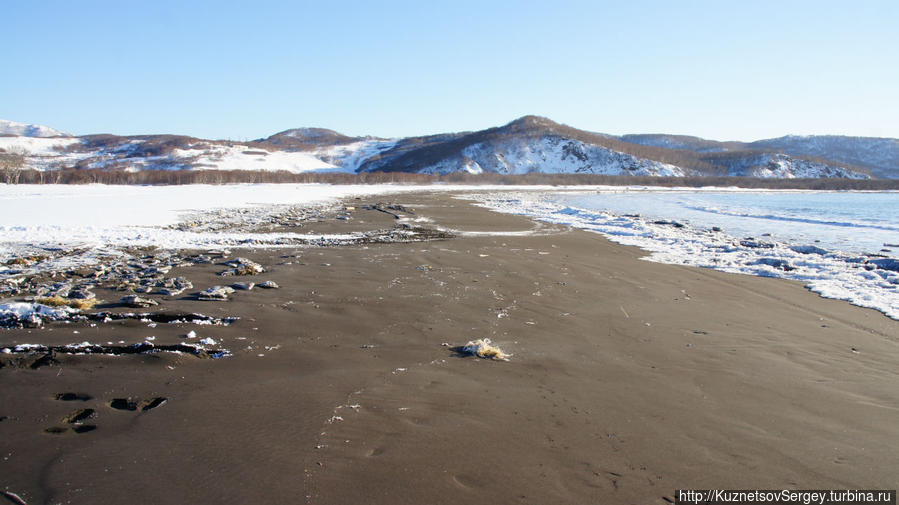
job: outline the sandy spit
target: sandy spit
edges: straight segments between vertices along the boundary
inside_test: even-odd
[[[198,301],[191,293],[159,299],[153,310],[241,317],[229,326],[151,323],[128,319],[105,324],[53,323],[43,329],[0,330],[0,348],[25,343],[58,345],[82,341],[171,344],[210,338],[234,355],[219,359],[201,359],[189,354],[56,355],[51,363],[31,369],[9,355],[0,356],[0,488],[28,503],[251,503],[378,504],[553,503],[664,504],[681,488],[898,488],[899,324],[874,311],[819,297],[794,282],[644,262],[640,250],[611,243],[599,235],[493,213],[447,195],[411,194],[378,198],[415,214],[366,211],[366,200],[350,202],[352,218],[309,224],[318,233],[390,228],[403,218],[453,232],[455,238],[419,242],[233,252],[265,266],[263,275],[222,279],[220,262],[175,268],[170,274],[188,277],[197,291],[225,282],[274,280],[281,288],[237,291],[226,302]],[[509,361],[487,360],[460,353],[460,345],[485,337],[511,355]],[[97,289],[98,298],[117,301],[122,293]]]

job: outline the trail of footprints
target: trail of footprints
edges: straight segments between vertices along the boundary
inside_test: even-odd
[[[74,410],[60,420],[60,424],[44,429],[47,434],[63,434],[70,430],[78,434],[86,433],[96,430],[97,426],[88,422],[97,416],[97,411],[92,408],[82,408]],[[167,402],[167,397],[157,397],[141,400],[137,398],[128,397],[126,398],[115,398],[105,404],[109,408],[114,410],[125,411],[145,412],[161,406]],[[94,398],[88,394],[67,392],[55,395],[55,401],[72,402],[76,401],[85,402],[89,401]]]

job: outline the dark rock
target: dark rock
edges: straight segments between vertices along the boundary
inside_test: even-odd
[[[675,221],[659,220],[658,220],[653,222],[653,224],[662,225],[668,225],[672,226],[676,228],[682,228],[686,226],[681,223]]]
[[[891,258],[879,258],[870,260],[869,263],[874,265],[880,269],[899,272],[899,260]]]
[[[792,251],[802,254],[815,254],[822,255],[827,254],[828,251],[822,248],[816,246],[810,245],[794,245],[789,247]]]
[[[751,248],[757,248],[770,249],[776,246],[772,243],[765,242],[754,240],[756,239],[748,238],[742,240],[739,242],[741,246]]]
[[[27,328],[36,328],[40,327],[43,323],[42,319],[35,313],[30,313],[25,316],[21,319],[21,323],[22,327]]]
[[[791,271],[796,269],[787,261],[782,259],[776,258],[761,258],[755,262],[750,264],[758,265],[762,264],[770,266],[785,271]]]
[[[76,289],[69,292],[68,294],[68,298],[75,299],[94,299],[97,297],[94,293],[87,290],[80,289]]]
[[[194,288],[192,282],[183,277],[178,277],[176,278],[168,278],[163,281],[163,287],[158,290],[158,293],[169,296],[175,296],[188,289]]]

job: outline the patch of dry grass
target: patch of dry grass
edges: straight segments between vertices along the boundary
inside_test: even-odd
[[[35,255],[31,256],[23,257],[18,257],[8,260],[5,265],[9,266],[22,265],[27,266],[47,259],[47,255]]]
[[[99,301],[95,299],[71,299],[56,295],[57,296],[37,298],[36,302],[44,305],[60,307],[61,306],[65,306],[81,310],[89,310]]]
[[[509,354],[507,354],[498,347],[492,344],[491,340],[487,338],[470,341],[463,347],[463,352],[475,355],[481,358],[508,361]]]
[[[234,274],[240,276],[256,275],[264,272],[264,269],[260,266],[256,264],[241,264],[234,268]]]

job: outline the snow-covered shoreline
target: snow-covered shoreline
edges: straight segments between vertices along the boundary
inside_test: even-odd
[[[72,185],[0,185],[0,258],[9,253],[11,247],[22,244],[68,246],[114,245],[135,246],[152,246],[168,248],[219,246],[230,237],[227,232],[199,233],[178,231],[167,227],[202,216],[208,219],[227,219],[229,210],[240,209],[243,220],[252,219],[256,214],[267,213],[275,206],[322,206],[332,204],[344,198],[394,194],[421,191],[454,191],[497,188],[473,186],[438,185],[432,186],[397,185],[259,184],[154,186]],[[549,187],[535,187],[545,190]]]
[[[53,270],[98,262],[102,258],[119,257],[123,248],[202,249],[293,246],[306,241],[339,241],[359,238],[344,234],[327,235],[290,232],[256,233],[251,230],[280,211],[298,207],[321,211],[331,208],[344,199],[415,192],[494,191],[506,190],[505,186],[429,185],[234,184],[228,185],[139,186],[91,185],[0,185],[0,265],[16,257],[77,250],[78,254],[63,254],[41,267]],[[548,191],[552,186],[518,187],[517,191]],[[9,273],[0,266],[0,278]]]
[[[472,199],[489,208],[602,233],[618,243],[639,246],[649,252],[648,260],[718,269],[723,271],[800,280],[824,297],[840,299],[881,311],[893,319],[899,319],[899,267],[892,258],[869,258],[765,238],[754,243],[717,231],[677,223],[570,207],[552,200],[551,195],[560,191],[643,191],[688,192],[709,191],[752,192],[736,188],[633,188],[518,186],[261,184],[164,186],[50,185],[0,185],[0,264],[16,257],[47,251],[79,251],[75,254],[62,254],[40,267],[51,270],[99,262],[101,258],[122,255],[124,248],[199,249],[296,246],[306,240],[352,240],[350,235],[323,236],[289,232],[253,233],[252,225],[263,221],[283,208],[302,206],[326,209],[345,199],[415,192],[466,192],[465,199]],[[0,267],[0,279],[16,274],[16,266]],[[174,226],[190,221],[202,224],[195,227]],[[219,227],[203,227],[202,223],[219,223]]]
[[[844,300],[859,306],[875,309],[894,319],[899,319],[899,261],[892,258],[880,258],[823,249],[805,244],[780,242],[767,237],[752,240],[731,236],[719,230],[705,229],[678,222],[678,216],[670,216],[667,220],[578,208],[558,203],[550,193],[484,193],[466,196],[487,208],[500,212],[517,214],[599,233],[618,243],[640,247],[649,253],[646,260],[664,263],[710,268],[727,272],[797,280],[805,283],[809,289],[823,297]]]

